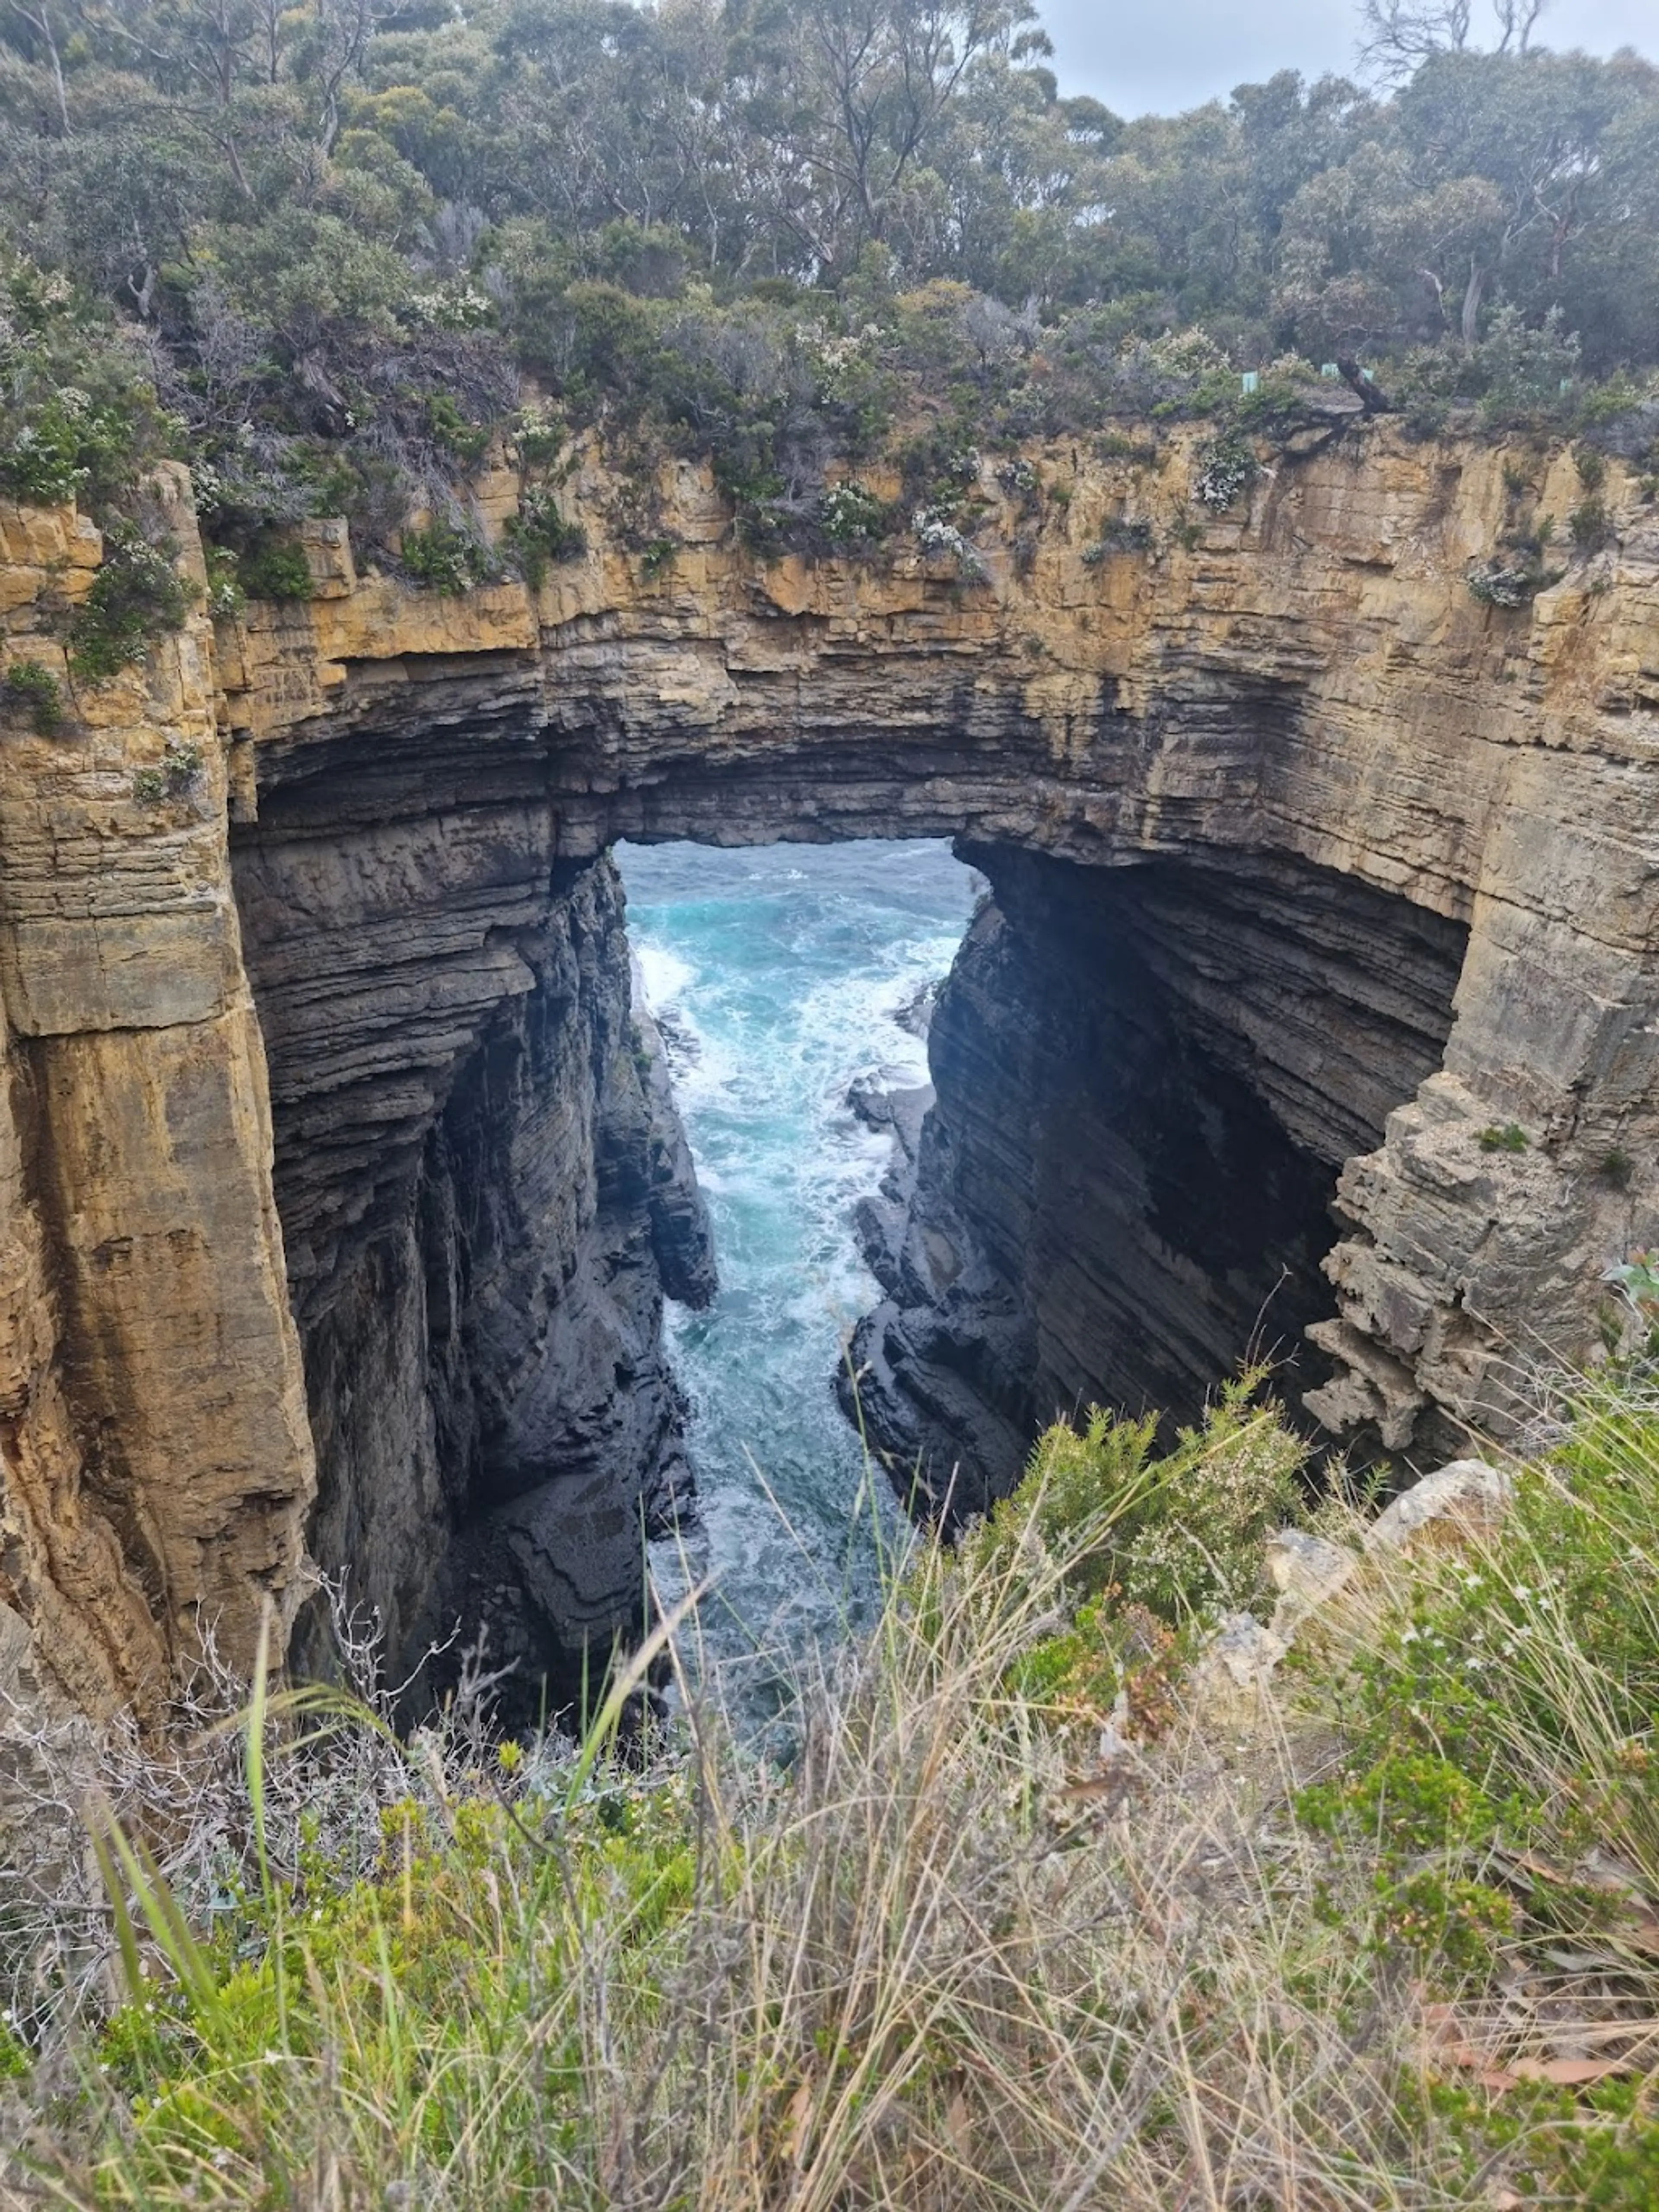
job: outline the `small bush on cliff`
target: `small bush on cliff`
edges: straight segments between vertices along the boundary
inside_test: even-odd
[[[1264,1535],[1296,1516],[1309,1447],[1287,1427],[1278,1407],[1264,1395],[1266,1370],[1255,1369],[1222,1389],[1199,1426],[1181,1431],[1172,1450],[1157,1453],[1158,1417],[1134,1421],[1092,1408],[1080,1429],[1057,1424],[1040,1439],[1019,1490],[997,1507],[968,1546],[975,1559],[1016,1555],[1032,1540],[1068,1557],[1067,1583],[1082,1600],[1106,1592],[1179,1628],[1261,1603],[1267,1595],[1261,1548]]]
[[[169,739],[160,763],[134,771],[131,786],[134,798],[147,805],[181,797],[191,788],[203,766],[200,747]]]
[[[127,505],[143,469],[176,447],[179,426],[161,409],[138,349],[125,343],[117,327],[61,273],[49,273],[21,257],[0,270],[0,492],[21,502],[57,507],[74,501],[100,520]]]
[[[6,670],[4,687],[7,707],[27,720],[37,735],[49,736],[57,732],[63,725],[64,715],[62,684],[52,671],[34,660],[15,660]]]
[[[314,584],[303,547],[271,532],[258,532],[239,557],[234,579],[246,596],[253,599],[296,601],[311,599]]]
[[[550,490],[532,488],[521,495],[519,512],[507,520],[503,532],[503,544],[518,573],[532,589],[539,589],[552,565],[580,559],[587,552],[587,537],[581,525],[566,520]]]
[[[459,596],[498,573],[489,548],[473,530],[436,518],[423,526],[403,532],[398,558],[408,573],[419,584],[443,596]]]
[[[87,595],[68,620],[69,665],[77,681],[94,684],[109,681],[126,669],[142,664],[156,638],[184,623],[194,589],[177,571],[175,545],[169,538],[153,542],[136,525],[112,525],[106,533],[104,557]]]

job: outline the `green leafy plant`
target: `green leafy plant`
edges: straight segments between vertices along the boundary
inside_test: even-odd
[[[245,611],[247,597],[241,582],[237,556],[228,549],[204,544],[204,558],[207,578],[207,603],[209,612],[216,620],[234,619]]]
[[[472,422],[463,412],[452,394],[443,390],[427,395],[425,404],[428,427],[434,443],[465,469],[474,468],[487,454],[494,432],[490,422]]]
[[[234,579],[246,598],[258,600],[297,601],[311,599],[314,582],[303,546],[272,531],[260,533],[238,559]]]
[[[1612,517],[1603,501],[1599,496],[1589,496],[1572,509],[1568,517],[1569,532],[1575,550],[1583,555],[1594,554],[1613,542],[1614,534]]]
[[[199,746],[168,740],[161,763],[143,768],[134,772],[131,787],[134,798],[146,804],[155,804],[185,796],[196,781],[204,762]]]
[[[399,553],[404,567],[416,581],[445,597],[460,595],[497,574],[496,565],[485,542],[472,531],[435,518],[424,526],[404,532]]]
[[[194,592],[175,567],[177,547],[170,539],[153,543],[131,525],[112,525],[106,533],[104,557],[87,595],[67,620],[70,668],[77,681],[92,684],[107,682],[126,669],[142,664],[155,640],[184,624]]]
[[[820,507],[820,520],[824,536],[833,546],[854,546],[873,544],[890,533],[896,521],[892,509],[862,486],[850,482],[830,486],[823,494]]]
[[[1251,447],[1236,435],[1224,434],[1207,442],[1200,450],[1192,483],[1192,497],[1200,505],[1214,513],[1226,512],[1247,491],[1259,472],[1259,466]]]
[[[505,525],[503,537],[508,555],[524,580],[533,588],[540,588],[551,565],[581,559],[587,549],[586,532],[580,524],[566,520],[550,492],[532,489],[522,495],[519,510]]]
[[[50,737],[61,728],[64,720],[63,689],[58,678],[40,663],[32,660],[15,660],[7,667],[4,682],[6,703],[13,711],[23,714],[37,734]]]
[[[1528,1150],[1529,1139],[1522,1126],[1512,1121],[1504,1124],[1488,1126],[1479,1132],[1478,1141],[1482,1152],[1518,1154]]]
[[[1060,1423],[1043,1434],[1014,1498],[994,1509],[974,1547],[1000,1555],[1034,1537],[1069,1557],[1068,1582],[1079,1598],[1096,1597],[1109,1588],[1120,1601],[1176,1626],[1261,1601],[1265,1592],[1261,1539],[1295,1514],[1308,1446],[1287,1428],[1277,1407],[1261,1398],[1266,1370],[1253,1370],[1224,1388],[1198,1426],[1180,1430],[1172,1449],[1158,1452],[1156,1418],[1132,1422],[1093,1408],[1080,1428]]]

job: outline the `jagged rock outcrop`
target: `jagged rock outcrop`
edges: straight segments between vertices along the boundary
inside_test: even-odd
[[[620,998],[563,981],[611,839],[952,835],[981,854],[998,890],[940,1019],[939,1130],[980,1175],[971,1237],[1028,1379],[1007,1397],[1010,1426],[1071,1391],[1173,1389],[1236,1338],[1264,1270],[1246,1249],[1255,1182],[1284,1197],[1285,1330],[1307,1315],[1330,1370],[1311,1401],[1329,1423],[1419,1453],[1467,1419],[1503,1419],[1528,1358],[1592,1345],[1605,1267],[1659,1237],[1653,847],[1659,839],[1659,518],[1616,456],[1602,490],[1617,538],[1518,611],[1480,604],[1466,579],[1507,532],[1580,496],[1570,453],[1423,441],[1386,418],[1268,464],[1241,509],[1217,518],[1188,501],[1196,433],[1167,435],[1156,464],[1065,446],[1032,452],[1035,491],[981,473],[982,580],[921,554],[768,564],[738,544],[707,471],[623,483],[590,453],[562,492],[594,549],[533,593],[504,584],[448,599],[357,574],[339,525],[309,533],[317,596],[168,642],[149,673],[87,699],[67,740],[9,732],[0,750],[0,958],[9,1039],[5,1593],[91,1697],[120,1694],[182,1652],[204,1613],[244,1651],[268,1596],[291,1609],[313,1477],[298,1339],[283,1296],[284,1242],[326,1462],[317,1530],[405,1528],[455,1504],[439,1410],[462,1458],[486,1430],[520,1470],[547,1431],[532,1370],[555,1352],[552,1292],[654,1241],[649,1138],[616,1217],[559,1196],[556,1270],[505,1261],[484,1303],[444,1309],[449,1214],[477,1229],[501,1162],[536,1150],[529,1090],[568,1080],[570,1039],[616,1038]],[[1067,1190],[1057,1117],[1044,1163],[994,1162],[986,1066],[1009,1098],[1058,1083],[1121,1170]],[[69,516],[6,519],[8,651],[41,652],[48,538],[81,589],[98,548]],[[160,760],[170,731],[202,761],[160,805],[133,799],[132,769]],[[1062,920],[1097,948],[1062,1023],[1048,964]],[[622,1045],[590,1060],[592,1143],[629,1105]],[[398,1618],[422,1615],[412,1537],[393,1536]],[[508,1379],[457,1386],[443,1362],[459,1340]],[[274,1079],[278,1172],[270,1178],[261,1027]],[[1039,1011],[1023,1026],[992,1002],[1018,984]],[[1041,1267],[1003,1250],[1024,1208]],[[1323,1254],[1319,1208],[1334,1173],[1340,1220]],[[379,1493],[395,1456],[414,1522]],[[1044,1243],[1070,1219],[1090,1226],[1088,1251]]]

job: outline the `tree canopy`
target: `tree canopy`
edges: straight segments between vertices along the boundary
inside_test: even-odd
[[[826,455],[866,449],[896,421],[907,378],[1008,438],[1214,396],[1217,369],[1358,355],[1439,403],[1542,404],[1588,377],[1644,376],[1659,359],[1659,70],[1628,53],[1605,61],[1539,48],[1533,0],[1498,0],[1499,38],[1473,44],[1468,0],[1364,0],[1373,86],[1285,71],[1182,116],[1125,118],[1060,88],[1032,0],[0,0],[0,251],[6,271],[0,483],[37,495],[114,466],[100,438],[137,452],[158,422],[191,453],[207,519],[232,544],[308,513],[348,511],[369,543],[388,544],[416,509],[465,528],[465,481],[499,427],[551,404],[563,422],[653,422],[714,453],[735,499],[783,514],[822,494]]]

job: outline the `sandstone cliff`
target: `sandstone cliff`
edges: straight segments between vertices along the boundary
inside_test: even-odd
[[[1315,1410],[1396,1450],[1434,1450],[1464,1419],[1503,1419],[1517,1369],[1595,1343],[1604,1268],[1659,1236],[1653,1071],[1655,748],[1659,732],[1659,519],[1613,464],[1605,491],[1619,537],[1517,611],[1479,604],[1466,578],[1504,536],[1580,496],[1569,454],[1413,441],[1386,420],[1266,469],[1244,509],[1217,519],[1188,503],[1190,436],[1148,461],[1068,447],[1031,454],[1036,488],[981,471],[983,580],[921,555],[765,565],[740,548],[703,472],[623,484],[591,456],[568,492],[594,550],[533,595],[506,585],[445,600],[356,574],[337,525],[311,533],[318,597],[169,644],[147,679],[89,701],[72,743],[9,734],[0,762],[0,882],[16,1167],[9,1187],[8,1592],[106,1687],[139,1680],[207,1608],[245,1638],[264,1593],[291,1590],[319,1443],[321,1547],[387,1538],[386,1598],[410,1629],[469,1565],[455,1546],[422,1595],[420,1528],[456,1533],[456,1491],[510,1522],[512,1556],[556,1553],[516,1520],[542,1447],[672,1455],[650,1299],[619,1323],[607,1288],[653,1238],[649,1139],[610,1190],[572,1199],[560,1168],[642,1121],[618,1051],[620,945],[593,862],[613,838],[948,835],[966,839],[997,890],[939,1015],[931,1192],[881,1343],[912,1409],[952,1376],[1010,1427],[1093,1389],[1177,1395],[1241,1347],[1269,1290],[1268,1338],[1315,1332]],[[626,1404],[573,1406],[556,1340],[592,1291]],[[70,516],[8,521],[12,650],[33,623],[47,535],[97,558]],[[452,1219],[483,1240],[505,1177],[533,1191],[497,1265],[457,1290]],[[160,810],[134,806],[131,769],[199,728],[201,775]],[[281,1281],[278,1211],[307,1358],[312,1420]],[[588,1118],[570,1153],[539,1150],[536,1116]],[[453,1382],[453,1343],[489,1346],[489,1383]],[[271,1073],[277,1165],[270,1176],[258,1009]]]

